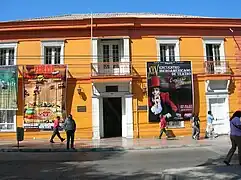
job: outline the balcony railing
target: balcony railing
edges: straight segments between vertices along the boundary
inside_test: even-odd
[[[130,62],[99,62],[97,63],[91,63],[91,74],[92,78],[94,76],[129,76],[133,73],[130,72],[132,71],[131,64]]]
[[[205,69],[205,73],[208,74],[229,74],[231,73],[229,65],[230,64],[226,61],[205,61],[205,65],[204,63]]]

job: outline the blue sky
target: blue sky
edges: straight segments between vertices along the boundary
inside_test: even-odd
[[[196,15],[205,16],[224,17],[228,17],[241,18],[241,0],[144,0],[78,0],[0,0],[1,2],[0,21],[14,20],[38,17],[58,15],[76,13],[88,13],[91,11],[95,13],[102,12],[145,12],[164,13],[177,14]]]

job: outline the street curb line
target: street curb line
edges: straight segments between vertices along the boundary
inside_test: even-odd
[[[191,148],[200,147],[207,147],[212,145],[210,144],[200,144],[196,145],[182,145],[164,146],[155,146],[137,147],[126,148],[124,147],[110,147],[86,148],[78,148],[74,150],[71,149],[69,150],[61,148],[35,148],[37,149],[31,148],[26,148],[20,149],[22,148],[17,149],[9,148],[2,148],[1,147],[0,152],[108,152],[121,151],[125,151],[150,150],[156,150],[167,149],[184,148],[193,147]]]

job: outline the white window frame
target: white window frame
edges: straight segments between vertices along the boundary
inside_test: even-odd
[[[7,42],[3,42],[5,43],[0,42],[0,49],[14,49],[14,65],[18,64],[17,63],[17,44],[19,43]],[[8,61],[7,60],[6,65],[8,65]]]
[[[0,42],[0,49],[12,49],[13,47],[14,51],[14,65],[18,64],[17,63],[17,47],[18,43],[16,42]],[[16,111],[14,110],[10,110],[13,111],[14,111],[14,118],[13,116],[14,123],[13,121],[14,125],[14,128],[12,129],[8,129],[4,130],[0,129],[0,132],[16,132],[16,125],[17,127],[16,118],[17,120]],[[6,67],[8,64],[8,60],[6,63]],[[2,123],[0,124],[4,124],[6,123]],[[1,110],[4,111],[6,110]],[[6,111],[8,111],[7,109]],[[10,124],[12,124],[11,122]]]
[[[156,45],[157,51],[158,61],[161,61],[160,49],[160,45],[175,45],[174,49],[175,57],[175,61],[180,61],[180,42],[178,37],[159,37],[161,38],[156,38]]]
[[[44,58],[45,58],[44,53],[45,51],[44,52],[45,47],[61,47],[60,56],[60,64],[64,64],[64,53],[65,41],[63,40],[48,40],[46,41],[41,41],[41,64],[45,64]],[[53,60],[52,58],[52,63],[54,66]]]
[[[203,38],[203,42],[204,54],[204,60],[207,61],[206,45],[207,44],[219,44],[220,46],[220,50],[219,48],[220,52],[220,61],[225,61],[225,53],[224,42],[224,38]]]

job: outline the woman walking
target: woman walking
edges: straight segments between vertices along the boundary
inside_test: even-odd
[[[230,126],[231,130],[230,137],[232,145],[232,146],[227,155],[224,161],[225,164],[229,166],[230,164],[231,159],[236,150],[237,146],[238,148],[238,156],[240,166],[241,164],[241,111],[236,111],[230,119]]]

